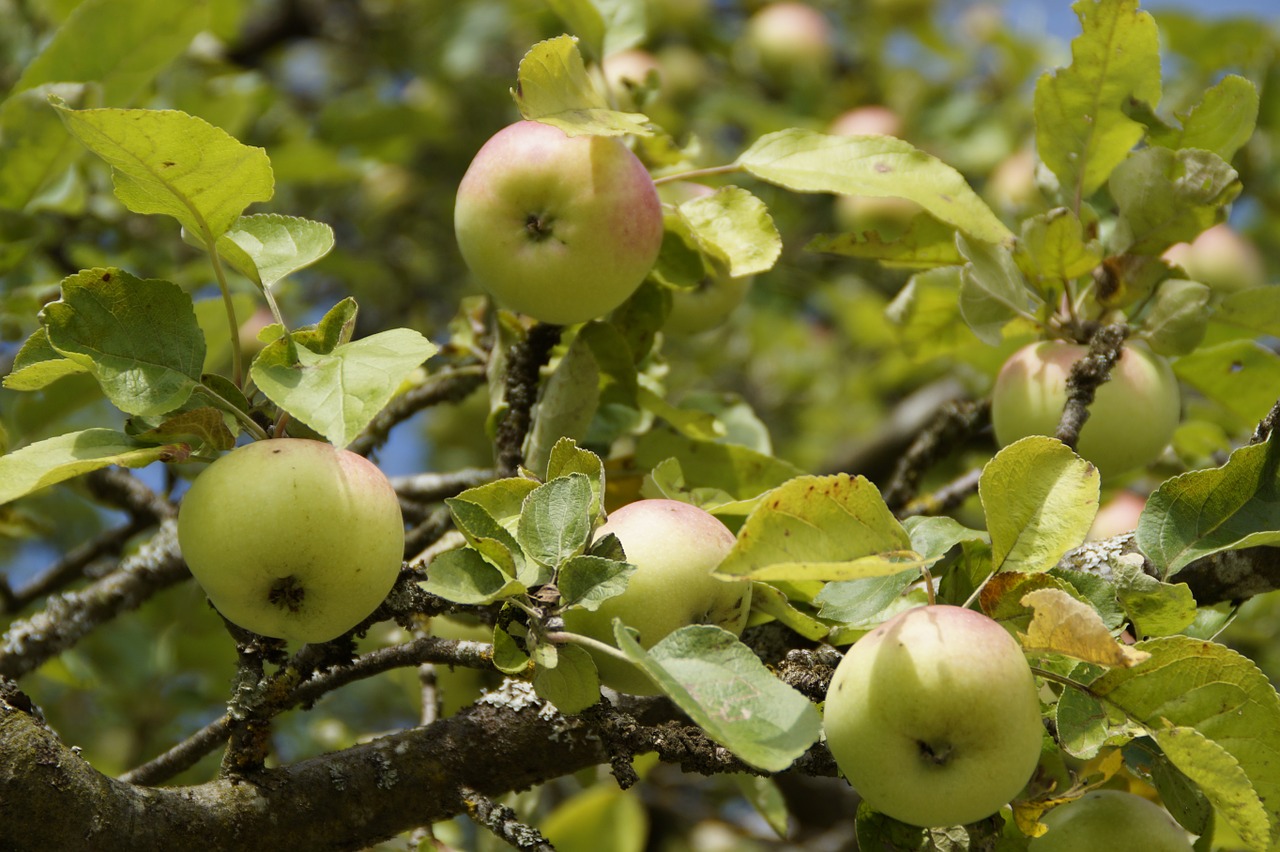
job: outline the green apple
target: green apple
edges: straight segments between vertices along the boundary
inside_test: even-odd
[[[833,675],[824,706],[824,727],[827,743],[842,773],[871,807],[902,822],[928,827],[966,824],[989,817],[1014,798],[1031,778],[1039,760],[1044,732],[1035,681],[1019,645],[1003,627],[983,614],[959,607],[939,605],[908,609],[866,634],[849,649]]]
[[[573,608],[564,613],[566,629],[614,645],[612,622],[616,618],[638,631],[640,644],[648,649],[676,629],[693,624],[713,624],[740,635],[749,614],[751,593],[750,583],[721,579],[711,574],[736,543],[735,535],[721,522],[703,509],[676,500],[646,499],[626,505],[612,513],[596,534],[597,540],[611,533],[619,539],[628,561],[637,567],[624,592],[605,601],[595,612]],[[603,653],[592,652],[602,683],[618,691],[641,695],[657,694],[659,690],[639,668]]]
[[[504,128],[487,141],[473,159],[458,188],[455,209],[455,231],[460,251],[471,272],[500,304],[546,323],[571,324],[597,318],[619,306],[634,293],[655,264],[663,236],[661,208],[653,181],[637,157],[616,137],[569,136],[556,127],[524,120]]]
[[[1202,283],[1219,292],[1226,293],[1265,285],[1267,281],[1264,261],[1256,246],[1227,224],[1223,223],[1211,227],[1202,232],[1190,243],[1178,243],[1166,250],[1163,257],[1168,262],[1181,267],[1191,279]]]
[[[1139,344],[1126,344],[1108,382],[1099,387],[1088,418],[1081,430],[1076,452],[1096,466],[1104,478],[1124,473],[1152,462],[1170,442],[1180,418],[1180,396],[1177,380],[1167,361]],[[1027,345],[1013,354],[1001,368],[993,388],[992,419],[997,442],[1003,447],[1028,435],[1054,435],[1067,399],[1067,380],[1073,364],[1088,353],[1087,346],[1047,340]]]
[[[198,476],[181,502],[178,523],[179,542],[185,561],[215,607],[232,623],[265,636],[309,642],[329,641],[357,625],[383,602],[399,574],[406,537],[397,495],[383,473],[364,457],[319,441],[299,439],[261,440],[238,448],[216,460]]]
[[[1050,811],[1040,820],[1049,830],[1029,844],[1030,852],[1093,852],[1110,849],[1149,852],[1189,852],[1194,848],[1187,833],[1163,808],[1135,794],[1117,790],[1096,790]]]
[[[748,20],[745,33],[745,41],[758,67],[771,77],[782,81],[802,83],[820,82],[829,70],[834,60],[834,40],[831,24],[822,12],[806,3],[796,2],[776,2],[763,7]]]

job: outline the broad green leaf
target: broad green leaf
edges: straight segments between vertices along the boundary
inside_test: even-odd
[[[918,273],[911,278],[886,309],[886,317],[899,328],[898,333],[905,350],[917,359],[923,360],[950,356],[982,346],[972,329],[961,320],[958,296],[962,280],[962,266],[947,266]]]
[[[614,627],[616,645],[660,687],[666,695],[708,735],[750,765],[769,772],[781,772],[818,740],[821,722],[817,709],[808,699],[773,675],[753,652],[730,632],[710,625],[693,625],[676,630],[646,652],[615,618]]]
[[[1112,171],[1143,137],[1144,127],[1126,115],[1124,109],[1131,98],[1157,105],[1162,93],[1157,28],[1150,14],[1138,10],[1138,0],[1079,0],[1072,6],[1082,23],[1082,34],[1072,41],[1072,65],[1044,75],[1037,82],[1034,100],[1037,155],[1058,178],[1065,200],[1074,209],[1106,182]]]
[[[845,580],[894,574],[926,563],[913,550],[907,533],[885,505],[876,487],[865,478],[842,475],[798,477],[773,490],[748,517],[731,552],[716,570],[720,574],[757,579],[790,580]]]
[[[424,591],[460,604],[485,605],[526,592],[525,586],[508,576],[486,560],[476,551],[468,547],[463,547],[437,555],[427,566],[427,579],[419,584]]]
[[[752,586],[751,607],[753,612],[769,616],[798,634],[812,641],[820,641],[827,638],[830,632],[829,626],[792,605],[783,591],[767,583],[757,583]]]
[[[984,468],[980,479],[979,494],[986,516],[992,544],[994,569],[1001,571],[1039,572],[1051,569],[1067,551],[1083,543],[1098,507],[1100,482],[1098,471],[1056,439],[1032,435],[1003,448]]]
[[[1173,765],[1198,785],[1217,811],[1235,831],[1248,849],[1263,852],[1271,848],[1269,819],[1267,811],[1238,760],[1223,747],[1192,727],[1170,726],[1154,730],[1154,738]]]
[[[766,821],[780,839],[787,839],[789,832],[789,813],[786,799],[777,781],[771,778],[741,773],[730,776],[740,793]]]
[[[149,444],[170,444],[183,443],[196,447],[203,444],[216,451],[229,451],[235,446],[235,436],[227,426],[224,414],[218,409],[207,405],[178,413],[166,419],[154,428],[141,432],[136,436],[139,441]]]
[[[552,448],[545,471],[544,482],[575,473],[586,475],[591,485],[593,498],[589,511],[590,516],[594,518],[599,514],[601,507],[601,499],[605,486],[605,476],[604,467],[600,457],[590,451],[578,447],[572,439],[562,437]]]
[[[1239,418],[1242,424],[1250,428],[1265,416],[1276,401],[1276,388],[1280,386],[1280,355],[1252,340],[1235,340],[1212,346],[1204,346],[1176,360],[1173,365],[1177,378]]]
[[[511,532],[492,517],[484,507],[460,498],[445,499],[457,530],[461,532],[468,543],[486,559],[510,577],[518,579],[526,585],[531,585],[534,580],[524,575],[524,557],[522,549]]]
[[[760,179],[794,191],[905,198],[921,205],[928,213],[977,240],[996,243],[1009,239],[1012,235],[956,170],[898,138],[883,136],[832,136],[794,128],[764,135],[737,159],[736,165]]]
[[[1191,148],[1211,151],[1229,162],[1252,136],[1259,113],[1260,101],[1256,85],[1243,77],[1231,73],[1206,91],[1200,103],[1187,113],[1178,115],[1182,128],[1150,134],[1148,143],[1174,149]]]
[[[631,576],[637,568],[632,564],[592,555],[572,556],[561,568],[555,581],[561,594],[562,607],[577,606],[593,612],[606,600],[624,591]]]
[[[101,99],[101,89],[96,84],[66,83],[50,83],[33,89],[13,94],[0,104],[0,207],[18,211],[25,208],[42,193],[64,176],[83,150],[67,133],[55,110],[49,107],[49,97],[53,96],[77,107],[97,106]]]
[[[960,294],[960,313],[965,322],[982,341],[990,345],[999,345],[1003,338],[1002,330],[1009,321],[1019,316],[1027,316],[1036,309],[1039,298],[1030,290],[1009,249],[1002,245],[970,241],[962,234],[956,235],[958,249],[967,261],[962,270]]]
[[[546,469],[552,449],[564,438],[578,440],[585,438],[600,403],[600,369],[588,340],[577,336],[544,385],[533,414],[534,421],[527,440],[525,464],[532,470]]]
[[[495,625],[493,633],[493,661],[495,668],[506,674],[520,676],[525,674],[532,668],[532,661],[521,645],[516,640],[513,634],[518,635],[522,640],[527,638],[527,628],[515,621],[508,625],[511,632],[503,628],[501,618],[499,623]],[[504,609],[509,608],[511,604],[504,604]]]
[[[46,305],[40,316],[53,349],[91,372],[113,404],[126,413],[138,415],[162,415],[183,405],[199,382],[205,353],[204,339],[195,317],[190,297],[174,283],[156,279],[141,280],[120,269],[91,269],[63,279],[61,299]]]
[[[1097,573],[1083,570],[1074,570],[1056,567],[1049,572],[1049,576],[1064,583],[1064,589],[1071,592],[1078,598],[1089,604],[1100,617],[1109,630],[1117,631],[1125,625],[1127,616],[1117,599],[1119,581],[1113,582],[1121,569],[1128,565],[1122,557],[1096,565]],[[1105,569],[1110,568],[1110,574],[1104,578]]]
[[[901,822],[875,810],[863,800],[859,802],[855,819],[855,834],[859,850],[880,850],[896,852],[968,852],[970,847],[968,832],[962,827],[923,828]]]
[[[824,619],[855,628],[868,628],[885,620],[883,614],[896,602],[902,600],[907,589],[920,578],[919,570],[909,570],[894,574],[855,580],[826,583],[814,600],[820,605],[819,615]]]
[[[1148,499],[1137,529],[1137,544],[1163,577],[1170,577],[1195,560],[1221,551],[1280,543],[1280,442],[1273,438],[1269,442],[1242,447],[1233,452],[1225,465],[1215,469],[1192,471],[1167,480]]]
[[[300,343],[296,347],[298,362],[289,362],[287,340],[282,338],[266,346],[253,362],[251,375],[254,382],[270,400],[339,447],[346,447],[392,399],[403,381],[438,349],[415,330],[401,328],[381,332],[362,339],[337,345],[328,354],[320,354]]]
[[[574,33],[581,41],[588,57],[598,61],[605,56],[604,47],[606,26],[602,12],[593,0],[546,0],[547,4],[565,24],[569,32]]]
[[[1167,279],[1158,286],[1151,309],[1143,318],[1141,325],[1145,338],[1157,353],[1168,356],[1189,354],[1195,350],[1205,336],[1211,311],[1208,306],[1212,293],[1209,287],[1198,282],[1178,279]]]
[[[1270,836],[1261,838],[1260,850],[1271,847],[1280,835],[1280,699],[1270,683],[1253,662],[1225,646],[1178,635],[1139,643],[1136,647],[1152,654],[1149,660],[1131,669],[1111,669],[1087,685],[1091,694],[1149,729],[1177,767],[1201,784],[1207,797],[1216,802],[1235,802],[1224,815],[1237,830],[1257,831],[1257,821],[1247,804],[1240,808],[1241,792],[1238,776],[1214,749],[1166,734],[1170,728],[1191,728],[1235,760],[1246,776],[1249,784],[1266,809]]]
[[[597,703],[600,699],[600,683],[595,664],[585,649],[572,645],[555,646],[554,663],[549,665],[536,656],[532,684],[538,696],[550,702],[564,715],[574,715]]]
[[[209,0],[173,3],[168,0],[84,0],[55,32],[52,38],[26,68],[10,93],[16,94],[43,84],[67,81],[94,82],[102,86],[106,105],[125,106],[167,65],[181,54],[199,32],[208,26]]]
[[[956,246],[956,228],[930,216],[920,215],[913,218],[905,232],[892,239],[886,240],[878,232],[870,231],[860,234],[819,235],[811,240],[805,249],[812,251],[880,261],[886,267],[926,268],[956,265],[965,262]]]
[[[709,487],[721,490],[736,500],[752,499],[802,472],[798,468],[780,459],[737,445],[691,439],[664,428],[651,430],[637,441],[635,458],[641,468],[652,469],[667,458],[676,458],[690,487]]]
[[[1076,758],[1087,760],[1094,758],[1112,734],[1113,726],[1104,707],[1086,692],[1075,689],[1064,689],[1054,708],[1054,716],[1059,742],[1065,752]],[[1069,675],[1077,681],[1090,679],[1081,676],[1081,672],[1091,672],[1094,677],[1103,670],[1098,667],[1081,662]]]
[[[1141,737],[1123,746],[1124,766],[1135,776],[1154,786],[1164,806],[1177,821],[1192,834],[1211,837],[1214,832],[1214,808],[1199,786],[1173,764],[1156,742],[1151,737]]]
[[[39,441],[0,456],[0,505],[46,487],[92,471],[115,465],[135,468],[144,467],[155,461],[176,457],[177,447],[144,444],[123,433],[103,428],[94,428]]]
[[[524,550],[541,565],[556,567],[585,551],[591,533],[592,518],[589,512],[593,495],[589,479],[585,474],[575,473],[550,481],[534,489],[526,499],[520,516],[517,537]]]
[[[773,267],[781,253],[782,247],[781,239],[765,204],[745,189],[730,186],[717,189],[713,194],[692,199],[679,205],[678,214],[687,225],[692,236],[702,250],[725,264],[731,277],[740,277],[765,272]]]
[[[198,118],[178,111],[109,109],[74,110],[55,104],[69,132],[112,167],[116,196],[134,213],[170,215],[208,246],[228,231],[250,203],[269,200],[273,196],[274,184],[270,163],[264,150],[243,145],[223,131]]]
[[[489,516],[500,524],[514,536],[523,504],[528,495],[539,486],[538,482],[532,479],[520,477],[508,477],[468,489],[451,500],[470,502],[482,508]]]
[[[548,4],[565,23],[569,31],[580,37],[585,44],[587,54],[597,61],[614,53],[641,44],[646,34],[645,0],[547,0]]]
[[[1218,304],[1211,321],[1254,332],[1274,336],[1280,336],[1280,287],[1257,287],[1229,294]]]
[[[986,532],[966,527],[952,518],[944,516],[914,516],[903,521],[903,525],[909,535],[912,549],[927,559],[939,560],[958,544],[974,541],[985,541],[988,537]]]
[[[89,371],[87,366],[65,357],[51,346],[46,329],[40,327],[30,336],[16,354],[10,370],[3,380],[3,387],[20,391],[31,391],[43,389],[64,376]]]
[[[329,253],[334,244],[333,230],[329,225],[307,219],[276,214],[257,214],[240,217],[229,230],[217,240],[218,253],[239,272],[261,287],[269,287],[293,272],[315,263]]]
[[[639,787],[624,791],[615,784],[598,784],[578,792],[556,806],[538,825],[542,833],[558,852],[644,852],[649,831],[647,810],[639,795]]]
[[[1085,662],[1108,667],[1117,666],[1130,667],[1148,658],[1148,654],[1120,644],[1111,634],[1097,612],[1089,605],[1058,589],[1046,588],[1029,592],[1022,597],[1021,604],[1034,608],[1034,615],[1026,633],[1017,636],[1025,649],[1034,654],[1063,654]]]
[[[1122,215],[1120,227],[1126,238],[1126,251],[1138,254],[1159,254],[1175,243],[1193,240],[1201,232],[1225,218],[1225,207],[1238,196],[1242,188],[1237,172],[1213,152],[1194,149],[1172,150],[1160,147],[1148,147],[1132,153],[1114,169],[1107,186]]]
[[[724,437],[724,427],[713,414],[701,410],[677,407],[658,394],[646,387],[640,386],[637,393],[637,401],[642,409],[651,413],[662,419],[686,437],[701,441],[718,441]]]
[[[1089,274],[1102,260],[1102,253],[1096,240],[1085,241],[1083,223],[1070,209],[1060,207],[1023,221],[1020,239],[1015,251],[1015,259],[1024,273],[1037,280],[1047,279],[1052,282],[1064,282]]]
[[[645,115],[612,110],[588,75],[574,38],[567,34],[538,43],[526,53],[519,64],[517,88],[512,92],[523,118],[556,126],[569,135],[653,135]]]

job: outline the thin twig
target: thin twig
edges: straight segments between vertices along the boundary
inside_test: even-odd
[[[555,849],[537,829],[521,822],[515,812],[510,808],[495,802],[490,798],[470,787],[462,787],[459,791],[464,806],[471,819],[514,848],[531,852],[555,852]]]

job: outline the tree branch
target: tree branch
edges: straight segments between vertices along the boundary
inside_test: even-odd
[[[540,370],[548,361],[552,349],[561,337],[563,326],[537,323],[530,330],[526,338],[513,346],[507,362],[506,383],[506,400],[508,408],[506,415],[499,425],[495,441],[498,471],[501,476],[513,476],[524,461],[523,445],[531,425],[533,407],[536,401],[540,384]]]
[[[1067,381],[1067,400],[1055,436],[1074,451],[1079,439],[1079,434],[1089,416],[1088,406],[1093,403],[1097,389],[1109,379],[1111,370],[1121,356],[1123,344],[1129,332],[1129,327],[1121,322],[1099,328],[1091,340],[1088,354],[1073,365]]]

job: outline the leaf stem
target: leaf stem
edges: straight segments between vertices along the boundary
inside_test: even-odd
[[[671,174],[656,178],[653,181],[655,185],[660,185],[679,181],[734,173],[742,170],[738,164],[733,163],[720,166],[710,167]]]
[[[216,278],[220,287],[227,316],[231,341],[231,348],[233,368],[233,382],[237,388],[243,388],[243,360],[239,337],[239,325],[226,276],[220,256],[216,248],[216,241],[210,239],[206,244]]]
[[[635,665],[628,656],[618,649],[608,644],[587,636],[566,631],[551,631],[543,635],[545,640],[558,644],[576,644],[588,649],[597,651],[619,660]]]
[[[232,414],[256,440],[264,440],[270,437],[263,428],[246,413],[205,384],[197,384],[196,390],[202,392],[216,402],[220,408]]]

